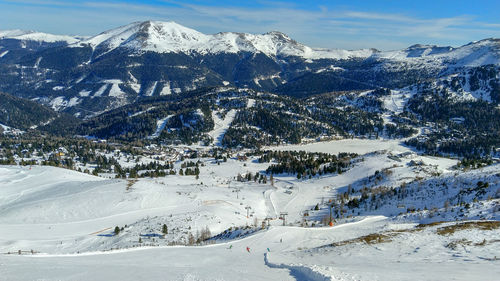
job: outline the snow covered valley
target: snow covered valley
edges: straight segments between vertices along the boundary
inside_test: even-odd
[[[299,178],[293,173],[266,174],[266,170],[278,161],[259,161],[259,155],[250,152],[230,155],[225,161],[209,157],[199,157],[199,177],[176,174],[158,178],[117,179],[101,174],[97,176],[66,169],[46,166],[0,166],[0,280],[496,280],[500,274],[500,169],[499,163],[473,170],[456,169],[457,160],[419,155],[396,142],[357,140],[346,140],[272,148],[283,152],[288,150],[331,153],[352,152],[360,154],[351,159],[348,167],[340,172],[319,174]],[[174,163],[175,169],[192,159],[179,159]],[[254,178],[249,175],[266,175],[266,182]],[[331,205],[334,226],[328,226]],[[225,128],[225,120],[220,119],[219,131]]]

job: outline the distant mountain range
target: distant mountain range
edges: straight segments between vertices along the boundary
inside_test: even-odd
[[[399,88],[451,75],[467,69],[487,65],[500,65],[500,41],[496,39],[487,39],[457,48],[422,45],[415,45],[403,50],[383,52],[372,49],[357,50],[321,49],[308,47],[279,32],[271,32],[260,35],[230,32],[207,35],[173,22],[146,21],[134,23],[104,32],[92,37],[61,36],[29,31],[0,31],[0,90],[21,97],[33,100],[51,107],[57,111],[65,111],[78,117],[89,117],[117,107],[131,103],[143,97],[179,93],[210,86],[235,86],[300,97],[335,91],[374,89],[378,87]]]
[[[486,39],[455,48],[426,45],[416,45],[397,51],[320,49],[306,46],[277,31],[260,35],[230,32],[207,35],[173,22],[146,21],[132,23],[91,37],[61,36],[29,31],[0,31],[0,91],[9,94],[0,97],[7,102],[0,103],[0,123],[23,130],[31,128],[57,134],[78,134],[125,140],[147,139],[151,141],[178,143],[216,143],[214,129],[227,132],[217,142],[226,146],[252,146],[285,142],[299,143],[305,138],[321,138],[334,136],[389,137],[414,137],[409,144],[434,153],[481,154],[500,148],[500,55],[500,39]],[[38,118],[30,116],[34,101],[40,105]],[[13,116],[18,116],[23,122],[13,122]],[[233,119],[224,119],[227,113]]]

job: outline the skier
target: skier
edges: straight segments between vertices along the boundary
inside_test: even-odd
[[[248,253],[249,252],[250,254],[250,249],[247,245],[246,249]]]
[[[270,250],[271,249],[267,248],[267,251],[270,252]]]
[[[282,238],[280,238],[280,243],[282,243]]]
[[[232,246],[231,244],[228,249],[232,249],[233,244]]]

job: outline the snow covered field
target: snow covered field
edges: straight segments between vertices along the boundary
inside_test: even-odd
[[[417,155],[395,141],[373,140],[344,140],[273,148],[281,150],[302,150],[335,153],[348,151],[361,154],[346,172],[299,179],[294,175],[275,175],[274,184],[236,181],[236,176],[265,171],[270,163],[259,163],[254,155],[243,161],[233,158],[219,162],[212,158],[201,158],[199,180],[192,176],[171,175],[161,178],[144,178],[136,180],[108,179],[59,168],[40,166],[0,166],[0,280],[496,280],[500,273],[500,199],[500,165],[458,173],[453,167],[457,160]],[[330,212],[326,203],[351,188],[357,189],[406,186],[408,197],[377,199],[377,208],[359,206],[338,219],[333,227],[324,226],[321,221]],[[227,236],[220,236],[203,245],[187,246],[190,234],[195,235],[208,227],[212,236],[225,232]],[[168,233],[161,237],[147,237],[148,234],[162,235],[162,225],[168,226]],[[405,211],[400,208],[401,204],[411,205],[419,211]],[[470,206],[454,204],[457,197],[461,200],[470,200]],[[466,224],[432,222],[463,220]],[[271,226],[261,229],[262,222],[267,218]],[[118,235],[113,235],[114,226],[122,228]],[[220,120],[218,129],[223,130],[226,122]],[[286,226],[279,217],[286,212]]]
[[[402,152],[411,151],[408,147],[402,145],[400,140],[384,140],[362,139],[344,139],[342,140],[337,140],[297,145],[288,145],[273,147],[267,147],[263,149],[286,151],[288,150],[293,151],[322,152],[325,153],[337,154],[341,152],[350,152],[359,154],[363,154],[379,150],[386,150],[396,152]]]

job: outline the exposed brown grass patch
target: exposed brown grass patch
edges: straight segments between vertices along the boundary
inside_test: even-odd
[[[128,192],[131,188],[137,181],[136,179],[132,180],[127,180],[127,184],[126,189]]]
[[[469,246],[473,244],[473,242],[469,240],[465,239],[460,239],[462,240],[451,241],[453,242],[448,243],[445,247],[449,248],[453,250],[456,250],[459,245],[464,246]]]
[[[393,232],[385,232],[383,233],[376,233],[370,234],[356,238],[332,243],[332,246],[336,247],[339,246],[343,246],[351,244],[362,243],[370,245],[376,244],[383,243],[391,242],[393,238],[399,235],[401,233]]]
[[[415,227],[417,228],[421,228],[430,227],[438,225],[445,223],[447,222],[445,221],[437,221],[439,222],[434,222],[426,224],[419,224]]]
[[[468,222],[458,223],[453,225],[447,226],[442,227],[437,229],[437,234],[442,235],[450,235],[458,231],[469,229],[489,230],[498,229],[500,226],[500,221],[479,221],[475,222]]]
[[[456,240],[451,242],[446,245],[446,247],[455,250],[459,245],[466,246],[473,246],[480,247],[500,242],[500,240],[496,239],[492,240],[488,240],[484,239],[484,240],[480,242],[474,243],[472,241],[465,239],[459,239],[461,240]]]
[[[369,245],[392,242],[394,238],[404,233],[411,233],[423,231],[425,228],[439,225],[450,222],[442,221],[425,224],[419,224],[414,228],[395,230],[387,231],[378,233],[374,233],[347,240],[332,243],[330,246],[336,247],[354,244],[359,244],[363,243]],[[449,235],[461,230],[470,229],[491,230],[500,228],[500,221],[474,221],[472,222],[463,222],[438,228],[436,232],[440,235]],[[500,240],[484,240],[478,243],[474,243],[469,240],[464,239],[455,241],[454,241],[445,246],[454,249],[459,245],[468,246],[483,246],[494,243],[500,242]]]

